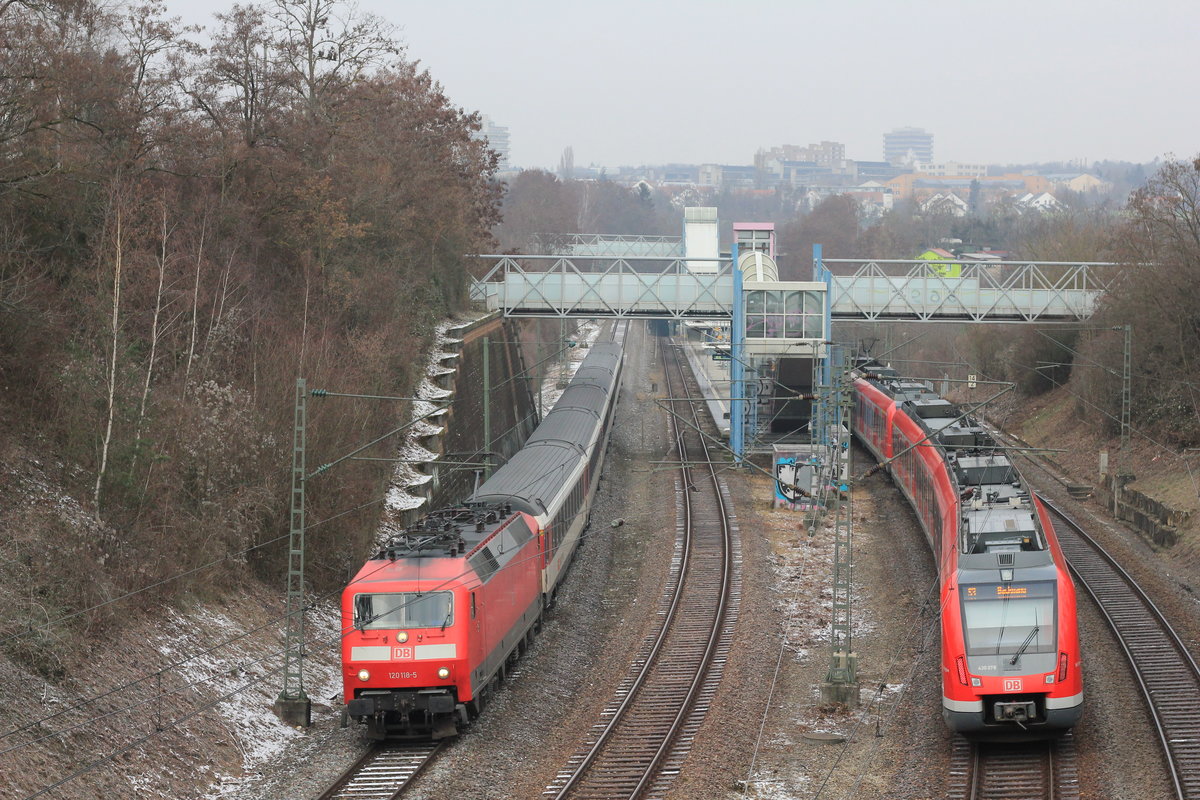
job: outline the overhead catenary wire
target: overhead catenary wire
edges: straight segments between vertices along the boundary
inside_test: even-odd
[[[36,632],[44,631],[78,617],[95,612],[110,605],[122,602],[211,568],[237,559],[254,551],[280,542],[288,538],[289,534],[283,534],[235,552],[227,553],[206,563],[172,575],[121,595],[63,615],[0,638],[0,645]],[[307,525],[305,530],[310,530],[321,525],[385,501],[385,497],[380,497]],[[496,437],[502,437],[527,420],[532,415],[527,415]],[[468,458],[487,452],[484,448],[480,448],[468,455]],[[457,468],[448,472],[453,473],[461,470]]]
[[[150,734],[131,743],[125,747],[113,753],[106,757],[93,762],[80,770],[52,785],[44,788],[33,795],[29,796],[28,800],[41,795],[89,771],[136,746],[146,741],[156,734]],[[217,704],[250,686],[264,679],[280,672],[282,668],[272,671],[229,693],[215,701],[172,723],[167,727],[172,727],[190,718],[201,711],[211,708]],[[247,631],[231,639],[214,646],[203,652],[195,654],[187,659],[177,662],[175,666],[189,661],[206,653],[227,645],[235,641],[287,618],[290,614],[286,614],[269,621],[262,626],[251,631]],[[156,670],[140,679],[108,692],[103,696],[108,696],[115,692],[156,676],[161,675],[163,670]],[[128,708],[114,712],[110,712],[99,716],[65,731],[49,735],[50,736],[60,735],[83,726],[128,709]],[[313,606],[307,602],[299,609],[291,613],[303,613]],[[93,700],[78,704],[69,710],[76,710],[99,698],[94,698]],[[9,749],[2,752],[9,752],[31,744],[31,741]],[[369,574],[371,574],[387,566],[391,562],[385,561],[379,566]],[[351,627],[342,631],[339,639],[344,638],[355,626]],[[319,601],[327,598],[335,592],[330,592],[317,597],[318,602]],[[351,585],[358,580],[364,579],[368,576],[361,576],[349,582]],[[456,578],[448,578],[438,585],[444,585]],[[528,558],[535,559],[541,556],[540,554],[536,554]],[[464,571],[458,577],[462,577],[470,572]],[[24,726],[23,730],[39,723],[33,723],[29,726]],[[580,538],[583,539],[586,532],[581,533]],[[396,607],[400,608],[407,604],[407,602]],[[40,741],[48,737],[44,737],[35,741]],[[343,591],[339,587],[338,592]],[[16,731],[4,735],[10,735]],[[157,734],[163,731],[156,731]],[[199,680],[197,683],[203,682]],[[65,711],[59,713],[66,713]],[[57,714],[52,716],[59,716]]]
[[[240,557],[288,538],[289,534],[284,534],[238,551],[227,553],[206,563],[167,577],[124,594],[60,616],[56,618],[8,635],[0,639],[0,646],[10,641],[51,627],[122,601],[128,600],[136,596]],[[428,413],[418,416],[396,429],[361,447],[354,452],[359,452],[393,435],[410,427],[416,422],[425,420],[444,411],[440,407]],[[307,530],[384,501],[383,496],[305,526]],[[315,477],[333,465],[351,456],[347,456],[330,464],[323,465],[309,477]],[[322,390],[313,390],[319,396],[336,394]],[[411,400],[420,398],[384,398]],[[356,397],[366,397],[362,395],[344,395]]]
[[[1043,375],[1054,384],[1056,388],[1060,388],[1072,397],[1114,422],[1121,424],[1121,419],[1074,391],[1067,384],[1056,380],[1052,377],[1040,372],[1034,367],[1008,359],[1002,359],[1003,363]],[[1155,439],[1147,433],[1130,424],[1129,428],[1130,432],[1152,444],[1164,452],[1180,460],[1192,481],[1194,489],[1200,494],[1200,476],[1197,476],[1183,454],[1177,452],[1168,445]]]
[[[228,668],[216,668],[214,672],[206,677],[181,684],[165,691],[156,692],[136,702],[103,713],[76,724],[19,744],[0,749],[0,756],[51,739],[60,737],[98,722],[133,710],[175,694],[181,693],[214,680],[228,672]],[[237,666],[243,669],[249,666],[261,663],[282,656],[285,651],[280,649],[256,659],[239,661]],[[44,723],[45,719],[26,726],[20,730],[26,730]],[[159,672],[155,676],[163,674]]]
[[[132,741],[103,757],[87,764],[55,782],[25,797],[24,800],[34,800],[89,772],[163,733],[169,729],[174,728],[225,701],[256,684],[282,672],[282,666],[253,679],[216,699],[197,708],[177,719],[165,724],[163,730],[156,730]]]
[[[872,703],[859,716],[850,732],[846,737],[833,764],[827,771],[821,784],[813,796],[813,800],[819,800],[830,780],[848,753],[851,744],[864,723],[876,698],[873,698]],[[945,603],[949,602],[950,596],[948,592],[946,598],[938,604],[938,614],[934,617],[925,633],[925,642],[923,646],[927,646],[931,636],[931,632],[937,628],[933,623],[940,619],[942,613],[945,609]],[[889,674],[898,657],[898,653],[894,653],[886,671],[885,676]],[[926,597],[939,585],[940,577],[935,577],[927,593]],[[856,776],[856,788],[865,773],[865,765]],[[916,659],[910,671],[909,684],[915,672]],[[918,609],[923,609],[926,605],[922,603]],[[913,631],[920,629],[913,625]],[[898,700],[893,709],[898,706]]]
[[[288,618],[290,614],[286,613],[271,619],[259,626],[232,637],[183,659],[164,666],[74,705],[0,735],[0,739],[8,737],[85,707],[91,704],[154,678],[162,673],[179,667],[195,659],[216,651],[250,635],[259,632]],[[306,613],[314,604],[328,599],[335,594],[340,594],[345,587],[316,596],[315,601],[307,602],[300,608],[292,612],[293,615]],[[465,569],[457,575],[445,579],[428,591],[436,591],[440,588],[471,573]],[[385,559],[373,570],[350,581],[348,585],[367,578],[388,566],[390,562]],[[112,715],[106,712],[68,730],[73,730],[95,722]],[[394,613],[416,600],[399,603],[381,614]],[[338,640],[344,639],[356,627],[352,625],[339,631]],[[377,500],[314,524],[320,524],[379,501]],[[1,754],[25,747],[35,742],[31,741],[0,751]],[[561,471],[561,467],[554,467],[543,474],[539,479],[556,471]],[[521,560],[539,559],[539,553]],[[580,539],[586,538],[587,531],[580,534]],[[228,560],[224,558],[212,563],[216,564]],[[405,555],[420,551],[410,550]]]
[[[770,688],[758,729],[745,784],[748,785],[754,782],[755,769],[762,742],[763,734],[776,689],[782,665],[783,657],[789,643],[793,619],[789,617],[785,625],[775,666],[772,675]],[[805,551],[796,580],[802,579],[806,571],[811,548]]]
[[[272,545],[288,538],[289,534],[284,534],[238,551],[229,553],[193,568],[170,576],[124,594],[52,619],[0,639],[0,645],[35,632],[45,630],[77,617],[99,610],[107,606],[130,599],[144,593],[245,555],[258,549]],[[307,530],[382,502],[384,498],[380,497],[306,526]]]
[[[884,727],[889,726],[900,706],[905,695],[912,686],[919,663],[919,659],[913,659],[906,678],[897,696],[886,712],[886,721]],[[920,652],[927,650],[931,645],[934,633],[938,630],[938,623],[945,608],[945,603],[939,603],[937,614],[932,616],[925,628],[920,647]],[[866,762],[859,769],[854,783],[848,795],[853,797],[858,790],[878,752],[877,740]],[[884,678],[881,682],[867,710],[867,714],[881,699],[883,690],[887,685],[887,679],[899,656],[895,653],[884,673]],[[932,593],[939,585],[939,579],[936,575],[931,585],[918,609],[918,615],[923,614]],[[914,635],[920,628],[914,625],[910,630]]]
[[[126,690],[131,687],[161,675],[169,669],[177,668],[183,664],[193,660],[198,657],[202,656],[228,645],[251,634],[264,630],[264,628],[274,625],[283,620],[288,618],[288,616],[297,613],[302,614],[312,607],[312,602],[306,602],[301,608],[297,609],[291,614],[284,614],[268,621],[264,624],[252,629],[253,630],[243,632],[237,636],[227,639],[220,643],[213,645],[209,648],[199,652],[172,664],[172,666],[162,668],[150,673],[146,674],[135,680],[126,682],[126,684],[116,687],[93,698],[90,698],[82,703],[77,704],[42,719],[28,724],[5,734],[0,735],[0,739],[26,730],[65,714],[71,711],[78,710],[89,704],[97,702],[98,699],[111,696],[115,693]],[[129,599],[132,597],[158,587],[158,586],[180,578],[216,565],[221,564],[241,553],[228,554],[221,558],[215,560],[208,564],[197,567],[193,567],[193,569],[168,578],[149,587],[145,587],[128,594],[99,604],[94,608],[80,610],[60,619],[72,618],[80,614],[87,613],[91,610],[105,606],[110,603]],[[149,740],[153,734],[149,734],[135,741],[119,750],[109,754],[107,758],[98,759],[90,764],[57,782],[48,787],[45,787],[38,792],[29,796],[30,800],[60,786],[65,783],[72,780],[77,777],[84,774],[99,765],[106,763],[114,758],[147,740]],[[129,710],[150,701],[151,700],[143,700],[143,703],[135,704],[131,706],[126,706],[126,708],[107,712],[104,714],[93,717],[89,720],[57,733],[47,735],[33,741],[25,742],[21,745],[11,747],[4,751],[0,751],[0,755],[33,744],[37,741],[41,741],[48,738],[54,738],[54,736],[63,735],[73,730],[96,722],[102,720],[107,717]],[[201,708],[177,720],[168,727],[173,727],[178,724],[187,720],[201,711],[210,709],[237,693],[267,678],[272,675],[282,672],[282,668],[278,668],[242,686],[211,703],[207,704]],[[366,507],[378,503],[383,498],[381,498],[346,511],[339,513],[333,517],[327,518],[312,525],[308,525],[308,528],[316,527],[316,525],[331,521],[331,520],[362,509],[362,507]],[[259,545],[246,549],[243,553],[250,552],[260,547],[264,547],[281,540],[287,536],[281,536],[267,542],[258,543]],[[339,588],[334,591],[317,596],[317,602],[329,599],[330,595],[340,594],[343,588]],[[205,679],[201,681],[194,681],[193,683],[181,688],[190,687],[212,679],[216,675],[211,675],[209,679]],[[342,631],[340,639],[346,637],[349,631],[354,630],[353,626]],[[47,623],[47,627],[51,624],[55,624],[62,620],[54,620]],[[385,562],[376,569],[378,570],[389,564]],[[442,585],[450,581],[456,578],[450,578],[445,580]],[[468,573],[464,571],[458,577],[462,577]],[[391,434],[385,434],[385,437],[378,439],[375,444],[380,440]],[[0,644],[4,643],[6,639],[0,639]],[[524,420],[516,422],[518,426]],[[321,470],[319,469],[314,475],[319,474]],[[547,470],[548,475],[553,470]],[[349,583],[352,584],[360,577]],[[17,635],[28,633],[28,631],[19,634]],[[361,452],[361,449],[354,452]],[[583,533],[580,538],[583,539]],[[396,608],[402,608],[403,605]],[[532,558],[540,558],[538,557],[529,557]],[[181,689],[176,691],[183,691]]]
[[[286,613],[271,619],[256,627],[197,652],[190,656],[162,666],[139,677],[66,708],[0,735],[2,739],[84,707],[117,693],[152,679],[160,673],[175,669],[195,659],[212,653],[246,637],[286,620],[290,616]],[[344,591],[344,586],[317,596],[314,601],[305,603],[304,607],[291,613],[305,613],[318,603]],[[469,574],[469,570],[464,570],[457,575],[446,578],[429,591],[435,591]],[[374,573],[387,567],[390,562],[384,560],[373,571],[349,581],[348,586],[371,577]],[[313,524],[320,524],[379,501],[371,502]],[[385,614],[400,610],[415,601],[405,601],[383,612]],[[352,625],[340,630],[339,641],[356,628]],[[555,467],[544,472],[538,479],[562,468]],[[420,551],[409,550],[403,557]],[[580,534],[581,540],[587,536],[587,530]],[[215,563],[220,563],[226,559],[218,559]],[[529,559],[540,557],[532,555]]]

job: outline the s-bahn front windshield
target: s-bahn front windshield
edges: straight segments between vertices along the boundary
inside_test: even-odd
[[[444,591],[420,593],[411,592],[367,594],[356,594],[354,600],[354,626],[363,629],[402,629],[447,627],[453,623],[453,593]]]
[[[1055,585],[1052,580],[1024,583],[993,583],[960,585],[967,653],[972,656],[1050,653],[1056,650],[1056,618]]]

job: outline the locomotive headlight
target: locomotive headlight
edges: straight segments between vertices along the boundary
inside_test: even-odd
[[[450,675],[450,671],[447,667],[443,667],[438,670],[437,674],[440,679],[447,679]]]
[[[369,671],[365,669],[361,669],[358,673],[358,677],[361,681],[365,682],[369,680],[370,676]]]
[[[397,642],[402,643],[406,642],[409,637],[407,632],[398,632],[396,636]]]

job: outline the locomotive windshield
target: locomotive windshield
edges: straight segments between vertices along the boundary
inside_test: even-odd
[[[1016,657],[1026,653],[1053,653],[1056,648],[1055,584],[1051,580],[1027,583],[1006,583],[965,585],[961,587],[967,654],[972,656],[995,655],[1008,655]]]
[[[430,592],[424,593],[404,592],[400,593],[359,594],[354,598],[354,626],[363,629],[390,629],[443,628],[453,624],[453,594],[449,592]]]

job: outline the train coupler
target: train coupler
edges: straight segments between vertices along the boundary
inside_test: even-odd
[[[1032,701],[1002,702],[994,702],[993,708],[994,718],[999,722],[1014,722],[1023,727],[1023,723],[1037,720],[1037,710],[1036,703]]]

